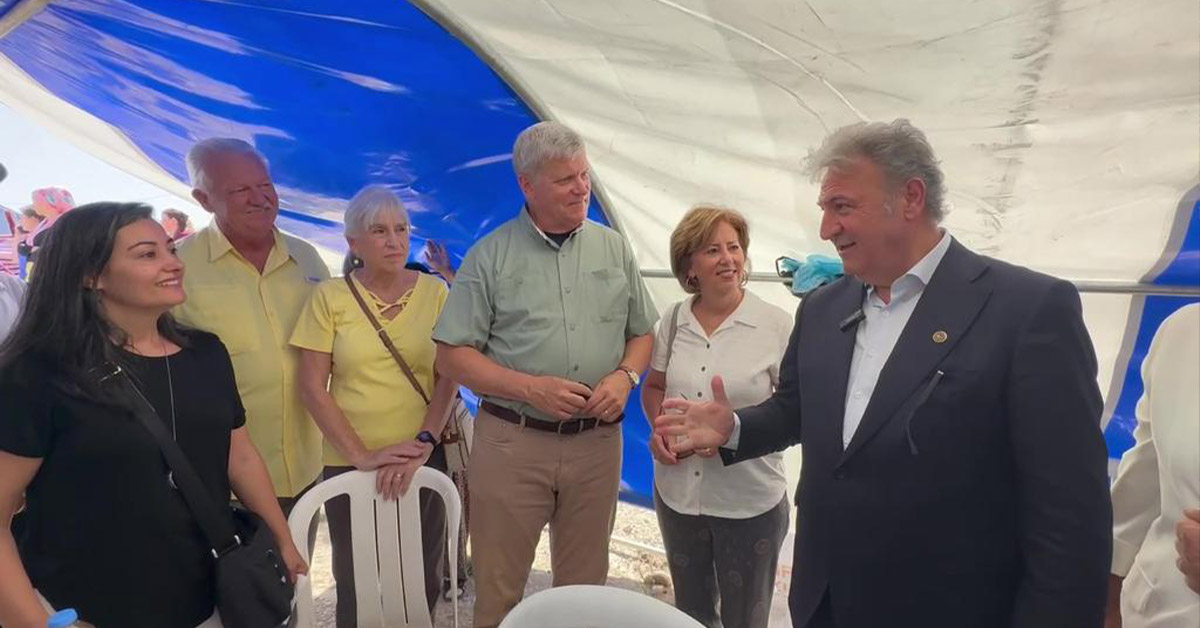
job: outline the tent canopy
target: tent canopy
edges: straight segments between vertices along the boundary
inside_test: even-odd
[[[950,211],[945,224],[954,236],[980,252],[1071,279],[1200,287],[1196,186],[1200,163],[1200,6],[1193,0],[1018,0],[1002,3],[915,0],[911,2],[636,0],[423,0],[177,2],[166,0],[0,0],[0,100],[127,172],[186,196],[185,150],[198,139],[227,135],[251,140],[269,159],[286,212],[282,226],[329,248],[341,249],[340,212],[354,192],[370,182],[392,185],[412,209],[416,237],[444,240],[455,257],[520,207],[509,155],[517,132],[540,118],[559,119],[586,139],[599,194],[592,218],[619,228],[630,240],[644,270],[667,269],[669,232],[690,205],[709,201],[741,209],[751,222],[753,268],[769,270],[776,256],[834,252],[819,239],[816,185],[801,168],[806,155],[832,128],[862,120],[910,119],[927,132],[947,175]],[[1139,384],[1129,379],[1139,346],[1162,317],[1139,296],[1085,294],[1085,311],[1101,363],[1100,382],[1116,415]],[[681,295],[672,279],[648,281],[661,309]],[[756,284],[754,290],[785,308],[796,304],[780,285]],[[646,428],[631,421],[632,448]],[[1122,452],[1124,431],[1109,443]],[[630,486],[645,497],[644,477]],[[1181,300],[1163,297],[1166,311]]]

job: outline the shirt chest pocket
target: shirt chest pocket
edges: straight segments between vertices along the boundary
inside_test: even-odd
[[[258,350],[260,346],[259,329],[257,313],[261,308],[243,289],[226,286],[194,286],[188,303],[189,321],[194,326],[217,335],[231,355]]]
[[[629,290],[628,281],[622,268],[603,268],[584,272],[584,277],[587,283],[584,287],[594,320],[598,323],[625,323],[628,317],[629,299]]]

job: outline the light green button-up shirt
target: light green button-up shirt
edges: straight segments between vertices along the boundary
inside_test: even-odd
[[[526,209],[519,216],[503,224],[472,247],[457,274],[444,309],[432,336],[436,341],[455,346],[472,346],[501,366],[532,375],[548,375],[576,381],[592,387],[619,366],[628,339],[649,333],[658,318],[627,239],[611,229],[587,220],[559,246],[536,227]],[[524,402],[487,396],[487,400],[530,416],[552,419]]]

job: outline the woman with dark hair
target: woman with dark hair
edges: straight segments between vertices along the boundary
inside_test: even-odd
[[[215,335],[177,326],[168,311],[186,299],[182,286],[184,268],[164,230],[152,218],[152,208],[139,204],[97,203],[78,208],[60,218],[43,250],[17,327],[0,348],[0,569],[0,624],[10,628],[47,626],[47,606],[76,608],[82,620],[104,628],[181,628],[221,626],[215,611],[214,558],[181,495],[171,484],[166,463],[149,430],[134,417],[134,402],[112,374],[119,368],[164,423],[216,503],[227,503],[231,491],[266,523],[293,578],[308,569],[293,543],[263,462],[249,439],[228,353]]]

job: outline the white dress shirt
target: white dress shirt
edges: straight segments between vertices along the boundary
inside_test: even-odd
[[[0,271],[0,343],[4,340],[16,322],[22,305],[25,291],[25,284],[19,279]]]
[[[787,346],[793,320],[785,311],[746,291],[743,301],[709,337],[691,311],[692,299],[685,299],[679,309],[677,332],[669,365],[666,356],[673,306],[663,313],[655,341],[650,368],[666,373],[666,397],[703,401],[712,399],[711,379],[718,374],[723,378],[727,394],[734,407],[754,405],[770,397],[778,382],[781,357]],[[744,519],[763,514],[778,505],[787,491],[781,452],[729,466],[725,466],[720,457],[689,456],[676,465],[664,465],[655,461],[655,484],[662,501],[673,510],[682,514]]]
[[[1200,508],[1200,392],[1200,304],[1192,304],[1177,311],[1165,320],[1156,335],[1141,369],[1145,390],[1138,405],[1134,447],[1123,456],[1112,491],[1114,517],[1113,574],[1125,577],[1120,600],[1124,628],[1170,628],[1200,625],[1200,595],[1187,588],[1183,574],[1176,568],[1175,529],[1185,508]]]
[[[865,318],[858,324],[846,393],[843,433],[843,448],[848,446],[860,423],[870,401],[882,370],[916,307],[925,289],[952,242],[949,234],[944,232],[938,244],[907,272],[892,283],[889,302],[885,304],[873,286],[867,288],[862,307]]]

